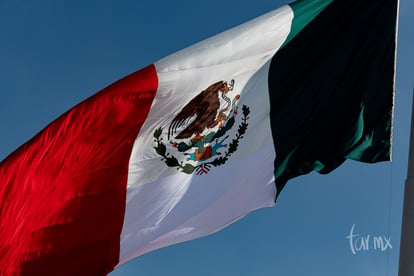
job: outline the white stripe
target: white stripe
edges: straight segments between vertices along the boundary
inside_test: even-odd
[[[287,38],[293,17],[293,13],[289,6],[285,6],[275,11],[183,50],[156,63],[159,80],[159,87],[149,114],[134,144],[129,166],[126,213],[121,238],[120,264],[145,253],[165,246],[207,235],[215,232],[256,209],[273,206],[276,192],[273,173],[273,163],[275,154],[270,127],[269,113],[270,109],[267,84],[268,70],[271,58]],[[155,151],[154,132],[158,127],[164,127],[163,140],[167,141],[166,130],[173,119],[189,101],[210,85],[221,80],[226,81],[235,80],[235,85],[229,96],[240,95],[239,110],[235,124],[224,143],[229,144],[235,136],[242,117],[242,105],[250,107],[247,133],[240,139],[237,151],[231,155],[225,164],[211,169],[207,175],[186,174],[166,165]],[[166,142],[168,152],[177,157],[181,155]]]

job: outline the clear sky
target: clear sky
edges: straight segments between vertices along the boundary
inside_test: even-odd
[[[219,232],[207,237],[162,249],[142,256],[115,270],[111,275],[350,275],[397,275],[403,188],[406,174],[411,106],[414,77],[414,0],[401,0],[400,10],[393,151],[393,162],[370,165],[349,161],[329,175],[310,174],[290,181],[280,196],[275,207],[257,211]],[[283,0],[265,1],[261,0],[193,1],[186,0],[166,1],[99,0],[87,1],[42,0],[34,1],[21,0],[9,1],[0,1],[0,159],[4,158],[54,119],[74,105],[118,79],[178,50],[288,3]],[[372,242],[375,236],[389,240],[382,251],[374,248]],[[370,247],[363,251],[361,241],[369,236]],[[351,246],[349,237],[353,227],[353,235],[359,235]]]

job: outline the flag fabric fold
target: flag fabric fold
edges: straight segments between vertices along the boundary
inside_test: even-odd
[[[114,83],[68,111],[11,154],[0,163],[0,275],[51,275],[74,274],[105,275],[117,266],[149,251],[214,233],[256,209],[274,206],[276,197],[289,179],[315,170],[327,174],[348,159],[373,163],[390,159],[394,88],[397,0],[362,1],[326,0],[302,0],[283,7],[169,56]]]

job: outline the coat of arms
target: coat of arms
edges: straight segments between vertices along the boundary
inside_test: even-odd
[[[229,84],[225,81],[220,81],[210,86],[195,97],[186,105],[182,109],[175,117],[169,125],[166,137],[163,134],[164,129],[160,127],[154,131],[155,152],[163,158],[161,159],[168,167],[175,167],[183,173],[191,174],[194,172],[198,175],[207,174],[212,166],[216,167],[224,164],[228,159],[236,150],[247,129],[250,110],[247,106],[243,105],[242,110],[242,118],[234,137],[228,145],[225,141],[230,137],[229,132],[233,127],[236,122],[236,117],[238,114],[238,108],[237,103],[240,97],[239,93],[230,97],[230,93],[234,89],[234,80],[231,80]],[[167,151],[167,143],[172,146],[168,147],[174,149],[178,152],[174,154]]]

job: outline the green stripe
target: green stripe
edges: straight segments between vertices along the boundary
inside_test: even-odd
[[[302,0],[300,1],[296,1],[288,5],[293,9],[294,17],[292,23],[291,30],[285,42],[282,47],[288,43],[310,22],[324,9],[334,0]]]
[[[271,107],[270,118],[276,154],[275,165],[275,179],[278,195],[288,180],[315,170],[321,173],[328,173],[338,167],[348,158],[364,162],[376,162],[389,160],[394,81],[395,41],[397,0],[344,0],[324,1],[306,0],[291,4],[295,11],[295,18],[289,43],[279,50],[272,59],[269,71],[269,94]],[[316,11],[307,10],[310,4]]]

